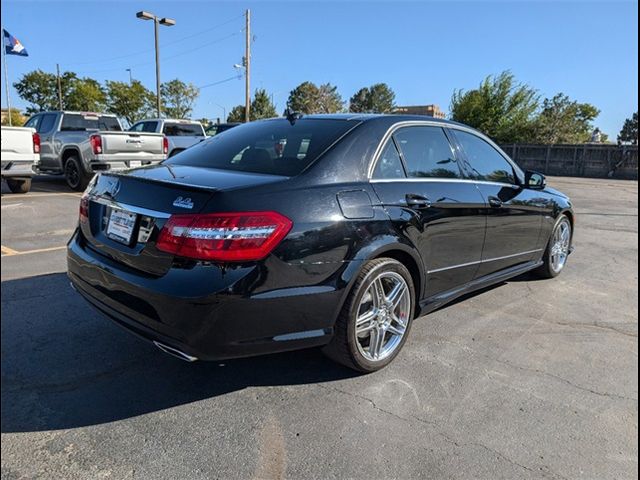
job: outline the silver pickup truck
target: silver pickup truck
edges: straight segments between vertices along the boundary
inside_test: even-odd
[[[180,119],[156,119],[143,120],[136,123],[128,130],[132,132],[151,132],[162,133],[168,138],[168,157],[171,157],[184,150],[202,141],[206,138],[205,130],[200,122],[196,121]]]
[[[24,126],[34,128],[40,137],[40,160],[38,171],[43,173],[64,174],[67,184],[74,190],[82,191],[96,172],[132,168],[159,162],[166,158],[168,150],[168,140],[161,134],[141,132],[124,132],[116,115],[87,112],[63,112],[56,111],[38,113],[29,119]]]
[[[10,190],[14,193],[27,193],[31,187],[31,179],[35,172],[35,168],[39,161],[40,141],[39,136],[33,128],[15,127],[1,126],[1,177],[5,179]]]

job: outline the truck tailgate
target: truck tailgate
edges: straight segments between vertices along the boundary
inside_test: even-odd
[[[135,154],[136,158],[144,154],[153,155],[163,155],[163,135],[156,133],[118,132],[100,132],[102,139],[102,154],[107,156],[121,154]]]

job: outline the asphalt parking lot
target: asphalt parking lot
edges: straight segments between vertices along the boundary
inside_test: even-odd
[[[575,252],[561,278],[544,282],[527,275],[472,296],[416,321],[406,346],[395,362],[381,372],[362,377],[329,361],[315,350],[218,363],[184,363],[165,355],[100,317],[69,287],[65,274],[65,243],[75,227],[79,194],[69,192],[59,178],[38,179],[29,195],[11,195],[2,190],[2,478],[136,479],[159,478],[256,478],[572,478],[607,479],[638,478],[638,183],[628,181],[552,178],[549,184],[572,195],[578,215]]]

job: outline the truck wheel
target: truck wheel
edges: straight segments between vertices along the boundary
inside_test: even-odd
[[[31,179],[29,178],[27,179],[6,179],[8,187],[12,193],[19,193],[23,194],[29,192],[31,187]]]
[[[73,155],[66,160],[64,167],[64,175],[67,183],[70,188],[76,191],[83,191],[89,183],[90,179],[88,175],[85,172],[78,158]]]

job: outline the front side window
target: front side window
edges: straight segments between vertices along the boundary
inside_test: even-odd
[[[468,160],[468,165],[471,177],[477,180],[490,181],[509,184],[516,184],[514,170],[511,164],[491,145],[483,139],[473,134],[456,129],[455,134]]]
[[[405,178],[405,174],[401,159],[393,140],[390,139],[382,151],[378,159],[372,178],[377,179],[388,179]]]
[[[144,123],[142,122],[140,122],[133,125],[133,126],[129,128],[129,131],[136,132],[142,132],[143,127]]]
[[[461,178],[461,172],[450,143],[442,128],[426,126],[404,127],[395,133],[394,137],[403,156],[408,176],[416,178]]]
[[[300,173],[320,156],[332,145],[359,123],[353,121],[328,119],[309,119],[301,118],[293,124],[284,119],[248,123],[229,130],[222,135],[211,137],[195,145],[163,163],[171,165],[182,165],[275,175],[294,176]]]
[[[44,114],[37,128],[37,133],[45,133],[49,132],[53,129],[56,118],[56,114]]]
[[[24,126],[29,128],[33,128],[37,130],[42,118],[42,115],[36,115],[28,120],[25,124]]]

